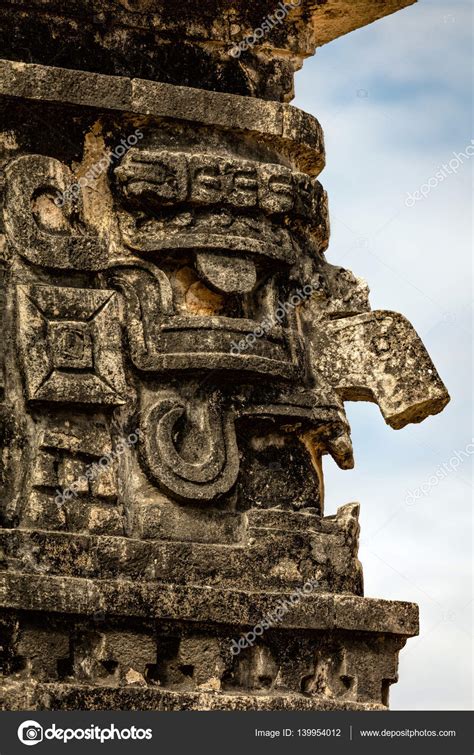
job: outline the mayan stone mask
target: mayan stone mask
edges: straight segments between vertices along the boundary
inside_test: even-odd
[[[46,690],[50,707],[135,707],[138,688],[141,708],[381,708],[388,704],[388,685],[397,679],[397,652],[417,630],[416,606],[364,598],[361,567],[357,558],[358,506],[352,503],[325,518],[322,457],[329,453],[342,469],[354,465],[344,401],[375,401],[387,423],[397,429],[441,411],[450,398],[411,323],[395,312],[371,311],[366,283],[346,269],[328,263],[329,223],[327,196],[318,178],[325,164],[323,134],[317,119],[287,104],[303,27],[313,10],[304,2],[289,27],[294,62],[276,53],[258,65],[255,50],[210,81],[218,55],[204,66],[206,22],[187,43],[202,64],[200,82],[159,83],[128,60],[125,72],[117,69],[117,38],[103,39],[104,64],[98,73],[87,60],[61,68],[40,59],[18,65],[15,49],[1,67],[4,113],[2,252],[0,258],[2,345],[0,424],[2,588],[0,607],[5,707],[38,707]],[[300,600],[252,643],[235,650],[237,640],[300,588]],[[72,35],[74,10],[53,21]],[[132,34],[128,3],[115,22]],[[221,53],[230,42],[216,21]],[[244,71],[240,85],[230,72]]]

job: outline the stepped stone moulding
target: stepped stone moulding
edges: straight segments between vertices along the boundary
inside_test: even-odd
[[[344,400],[375,401],[387,423],[397,429],[441,411],[450,398],[414,328],[399,313],[370,310],[367,285],[348,270],[328,262],[329,218],[326,192],[318,179],[325,163],[323,132],[316,118],[289,105],[295,71],[318,46],[410,3],[331,0],[285,6],[285,17],[237,59],[229,51],[275,9],[270,2],[187,2],[83,0],[68,3],[0,1],[5,57],[0,63],[1,142],[0,307],[0,705],[5,709],[386,709],[390,684],[396,681],[398,652],[419,627],[416,605],[364,597],[358,552],[359,504],[348,504],[325,517],[322,457],[329,453],[344,470],[354,464]],[[238,653],[235,646],[278,607],[281,615]]]

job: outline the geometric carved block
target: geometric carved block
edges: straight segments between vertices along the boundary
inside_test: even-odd
[[[126,389],[121,356],[120,330],[116,301],[116,293],[112,291],[57,287],[41,285],[20,285],[18,289],[18,337],[28,400],[37,400],[114,405],[123,404]]]
[[[56,631],[50,627],[42,629],[37,626],[27,626],[21,629],[16,649],[17,654],[24,659],[25,665],[34,678],[45,678],[50,681],[58,678],[58,663],[69,655],[69,638],[66,632]]]

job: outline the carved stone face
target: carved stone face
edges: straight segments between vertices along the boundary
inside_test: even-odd
[[[77,48],[80,60],[120,67],[121,77],[3,61],[0,87],[8,97],[7,124],[0,144],[6,191],[0,238],[0,505],[0,635],[7,692],[16,708],[28,702],[60,709],[69,704],[136,708],[138,697],[151,709],[197,707],[327,709],[339,704],[365,708],[386,705],[388,684],[396,678],[396,656],[406,637],[417,633],[416,607],[362,599],[362,570],[357,557],[359,504],[348,504],[324,519],[321,457],[330,452],[342,468],[352,465],[352,452],[343,400],[376,400],[389,424],[397,428],[440,410],[449,398],[413,328],[396,312],[370,312],[367,284],[323,259],[329,235],[325,192],[315,178],[324,165],[323,135],[316,119],[282,103],[220,93],[230,80],[241,93],[287,96],[299,51],[278,41],[276,66],[266,50],[224,63],[218,57],[236,34],[235,13],[252,28],[269,2],[227,4],[216,25],[209,23],[213,3],[155,1],[138,29],[143,1],[122,3],[131,13],[101,12],[89,20],[67,5],[65,21],[45,0],[34,18],[73,54],[76,32],[84,36]],[[160,62],[195,88],[140,80],[141,71]],[[256,643],[235,652],[236,639],[254,625]],[[189,15],[203,18],[186,45]],[[301,8],[312,15],[316,4],[329,19],[326,5],[307,1]],[[277,595],[284,599],[280,615],[273,611]],[[292,33],[288,17],[278,36]],[[151,20],[156,33],[148,53]],[[123,77],[127,64],[135,80]],[[11,34],[13,47],[24,36]],[[298,27],[307,38],[307,20]],[[36,110],[41,128],[31,123]]]
[[[311,280],[312,257],[317,261],[327,240],[326,197],[321,185],[306,175],[270,160],[270,155],[263,149],[251,159],[240,156],[224,142],[211,145],[205,152],[202,145],[192,145],[185,138],[169,147],[156,132],[147,141],[157,145],[130,149],[115,172],[121,199],[120,224],[124,243],[129,250],[156,266],[157,285],[153,304],[141,302],[146,332],[150,334],[144,350],[137,347],[136,366],[147,371],[194,370],[223,370],[302,382],[305,371],[304,343],[298,331],[297,309],[315,290],[317,283]]]
[[[160,390],[142,388],[140,405],[144,430],[143,458],[150,474],[171,494],[183,499],[213,499],[230,491],[238,478],[240,466],[235,424],[258,424],[263,438],[273,434],[273,440],[257,441],[284,453],[291,435],[292,453],[303,457],[309,452],[293,433],[314,429],[314,383],[298,311],[320,286],[316,270],[321,263],[328,232],[326,194],[318,182],[282,163],[282,158],[264,144],[230,142],[214,133],[208,144],[183,128],[179,137],[157,130],[146,134],[144,144],[130,149],[114,171],[118,199],[117,210],[123,243],[129,254],[129,267],[112,272],[110,283],[121,290],[127,302],[128,333],[133,365],[146,375],[160,375]],[[184,420],[195,428],[181,434],[181,454],[173,440]],[[304,473],[317,486],[316,471]],[[310,455],[303,466],[313,468]]]
[[[323,257],[330,237],[326,195],[320,183],[304,171],[293,138],[267,139],[265,134],[168,121],[145,129],[121,151],[101,182],[108,198],[92,222],[94,207],[86,191],[67,203],[54,203],[54,194],[66,192],[78,182],[67,165],[42,155],[22,155],[8,165],[5,223],[18,280],[16,303],[25,396],[41,427],[51,421],[59,434],[69,432],[44,406],[76,405],[72,434],[83,435],[82,412],[100,412],[109,424],[112,411],[122,428],[140,431],[140,441],[116,462],[126,511],[144,508],[151,533],[162,513],[148,506],[196,504],[226,512],[275,507],[322,511],[321,456],[329,452],[341,467],[352,466],[352,452],[343,399],[377,400],[389,422],[399,427],[420,411],[412,355],[401,357],[398,341],[413,342],[419,364],[430,365],[401,317],[370,314],[366,285],[348,271],[329,265]],[[318,124],[307,124],[315,169],[323,165],[323,148]],[[36,444],[49,454],[43,431]],[[405,391],[407,375],[414,387]]]

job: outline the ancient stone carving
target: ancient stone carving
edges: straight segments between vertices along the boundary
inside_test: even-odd
[[[0,247],[0,482],[0,705],[7,708],[78,707],[173,709],[382,709],[388,705],[388,686],[397,679],[397,653],[419,629],[415,605],[363,598],[362,568],[358,560],[359,506],[351,503],[324,517],[323,457],[329,453],[343,469],[354,464],[344,400],[376,400],[387,422],[397,428],[442,410],[449,397],[414,329],[397,313],[370,311],[367,284],[324,258],[329,232],[327,195],[317,178],[324,165],[324,139],[317,119],[283,103],[291,93],[293,69],[308,52],[307,20],[329,16],[307,1],[266,48],[230,61],[227,49],[234,41],[233,13],[246,29],[258,9],[244,3],[216,16],[217,5],[192,6],[192,32],[179,19],[180,9],[157,4],[147,17],[125,4],[109,18],[117,36],[107,31],[96,56],[99,35],[85,12],[78,25],[75,7],[58,11],[46,0],[31,11],[41,27],[55,28],[72,51],[77,34],[85,57],[64,69],[43,64],[43,53],[34,45],[33,62],[17,64],[17,43],[11,42],[11,60],[0,61],[0,94],[9,104],[0,162],[4,177]],[[177,52],[165,32],[180,35],[180,45],[200,65],[172,64],[177,80],[155,82],[162,58]],[[152,17],[156,30],[156,49],[136,52]],[[273,617],[241,652],[232,651],[266,617]],[[139,126],[143,139],[131,146],[125,137]],[[14,26],[20,33],[26,22],[21,10]]]
[[[409,423],[423,421],[427,412],[434,413],[440,412],[449,400],[444,387],[422,343],[410,323],[398,313],[380,311],[341,319],[327,324],[324,331],[315,332],[315,345],[318,352],[317,367],[344,400],[367,400],[377,402],[388,425],[398,429]]]
[[[180,152],[157,152],[135,148],[129,150],[116,172],[126,200],[152,205],[156,210],[186,204],[207,207],[214,205],[225,206],[238,210],[245,208],[264,211],[270,215],[279,215],[293,213],[293,217],[301,217],[311,225],[317,221],[319,204],[323,190],[320,183],[304,173],[294,172],[282,165],[257,163],[250,161],[232,159],[218,154],[200,154]]]
[[[57,160],[40,155],[27,155],[14,160],[6,169],[5,226],[11,242],[20,255],[33,264],[51,268],[75,270],[97,270],[104,266],[106,258],[106,246],[81,222],[82,204],[79,194],[77,200],[59,207],[54,201],[67,191],[75,180],[70,170]]]
[[[143,415],[141,426],[145,459],[153,477],[168,491],[179,498],[209,501],[230,490],[236,481],[239,470],[239,459],[232,413],[221,407],[221,397],[215,393],[205,400],[184,402],[179,396],[166,394],[157,396],[157,401]],[[180,450],[176,446],[177,425],[183,419],[186,424],[180,435]]]
[[[4,267],[0,262],[0,334],[4,329],[4,319],[5,297],[5,288],[4,281],[6,272]],[[0,399],[4,399],[4,378],[5,380],[4,371],[5,367],[4,358],[4,348],[3,344],[0,348]]]
[[[126,388],[121,362],[120,337],[116,319],[117,313],[114,292],[35,285],[19,287],[17,300],[18,310],[19,344],[23,365],[27,398],[32,401],[44,401],[114,405],[124,404]]]

